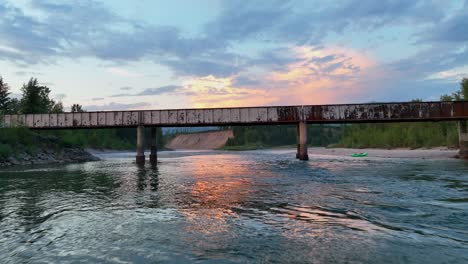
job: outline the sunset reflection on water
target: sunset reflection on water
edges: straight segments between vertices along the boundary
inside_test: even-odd
[[[147,263],[160,262],[186,263],[203,262],[248,262],[379,263],[399,263],[403,259],[413,263],[443,262],[458,263],[466,262],[467,241],[464,209],[466,206],[463,189],[468,183],[468,172],[465,165],[459,161],[434,161],[358,160],[310,155],[310,161],[304,162],[293,159],[294,150],[230,152],[219,151],[203,152],[161,152],[158,167],[134,165],[134,153],[106,155],[101,162],[5,171],[0,176],[0,254],[7,263],[40,262],[58,263],[83,261],[92,262]]]

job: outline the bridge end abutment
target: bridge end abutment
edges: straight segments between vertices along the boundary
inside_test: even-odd
[[[307,137],[307,123],[304,121],[302,121],[298,123],[297,128],[297,152],[296,157],[300,160],[309,160],[308,154]]]
[[[468,121],[466,120],[462,120],[458,122],[459,136],[459,157],[462,159],[468,159]]]

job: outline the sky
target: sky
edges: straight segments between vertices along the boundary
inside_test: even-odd
[[[76,102],[88,110],[118,110],[318,104],[355,103],[394,101],[407,101],[417,98],[425,100],[438,100],[440,95],[458,90],[461,79],[468,76],[468,0],[379,0],[345,0],[337,1],[303,0],[254,0],[248,1],[226,0],[180,0],[98,1],[0,0],[0,75],[9,85],[14,96],[21,96],[21,85],[33,77],[51,89],[51,97],[68,107]]]

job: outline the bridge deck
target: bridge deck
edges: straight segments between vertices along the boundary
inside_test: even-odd
[[[302,121],[310,123],[341,123],[364,122],[391,122],[461,120],[468,119],[468,102],[426,102],[392,103],[351,104],[333,105],[313,105],[258,107],[228,108],[155,110],[131,111],[112,111],[73,113],[4,115],[0,121],[1,126],[7,128],[20,126],[39,129],[102,128],[148,126],[198,126],[231,125],[280,124],[296,123]]]

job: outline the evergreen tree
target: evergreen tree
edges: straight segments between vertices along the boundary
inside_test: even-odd
[[[82,106],[79,104],[73,104],[71,108],[71,112],[85,112],[87,111],[83,110]]]
[[[31,78],[27,84],[23,84],[22,90],[23,96],[21,100],[21,112],[25,114],[38,113],[48,113],[51,111],[55,104],[53,100],[49,98],[50,90],[48,87],[39,85],[39,84],[36,78]]]
[[[444,101],[446,102],[453,101],[453,99],[454,99],[451,95],[445,94],[440,97],[440,101]]]
[[[4,82],[2,77],[0,75],[0,113],[9,113],[10,103],[11,100],[9,96],[10,95],[9,88],[8,84]]]
[[[462,95],[464,100],[468,100],[468,78],[463,78],[460,84],[461,88],[460,87],[461,93]]]
[[[53,107],[50,112],[53,113],[62,113],[64,112],[64,108],[62,102],[57,102],[59,103],[56,103]]]

